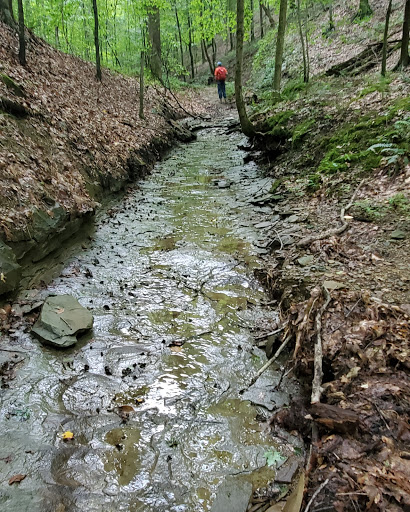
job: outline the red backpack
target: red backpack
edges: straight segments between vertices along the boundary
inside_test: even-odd
[[[227,75],[227,70],[222,66],[220,66],[216,68],[215,72],[215,76],[216,80],[225,80]]]

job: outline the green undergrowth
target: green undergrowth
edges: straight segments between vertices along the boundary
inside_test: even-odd
[[[383,163],[391,165],[394,171],[409,159],[410,151],[410,98],[403,98],[393,103],[387,110],[385,114],[380,116],[375,113],[368,113],[361,117],[355,122],[350,122],[342,125],[330,136],[323,136],[318,149],[324,151],[324,155],[314,173],[309,174],[309,183],[308,188],[315,190],[321,186],[323,175],[337,174],[358,168],[365,173],[377,168]]]
[[[391,218],[395,216],[406,217],[410,217],[410,200],[405,194],[400,192],[386,200],[382,201],[378,201],[367,199],[357,201],[353,204],[352,213],[364,220],[374,222],[382,222],[386,220],[391,220]]]

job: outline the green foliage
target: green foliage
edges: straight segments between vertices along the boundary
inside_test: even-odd
[[[266,122],[269,128],[272,129],[277,127],[286,125],[289,120],[295,115],[295,112],[291,110],[287,110],[278,113],[270,117],[266,120]]]
[[[408,197],[407,197],[402,193],[397,193],[389,199],[389,204],[392,209],[406,213],[410,213],[410,201]]]
[[[286,457],[282,456],[281,453],[275,450],[271,450],[264,453],[265,459],[266,457],[266,462],[268,466],[275,466],[280,463],[285,461]]]
[[[309,86],[309,84],[299,80],[296,81],[292,81],[287,84],[284,88],[281,94],[281,98],[284,100],[293,101],[299,98],[302,93],[306,91]]]

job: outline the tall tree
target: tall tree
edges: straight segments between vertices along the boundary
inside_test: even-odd
[[[183,71],[184,69],[184,65],[183,46],[182,41],[181,28],[178,13],[177,7],[175,4],[175,13],[177,26],[179,39],[180,51],[181,64]],[[185,72],[183,75],[183,80],[186,81]]]
[[[388,35],[389,25],[392,7],[392,0],[389,0],[388,8],[387,8],[385,25],[384,32],[383,43],[382,58],[381,75],[384,77],[386,74],[387,52],[387,45]]]
[[[263,38],[264,36],[263,16],[262,0],[259,0],[259,11],[260,29],[260,38]]]
[[[254,14],[254,0],[250,0],[250,4],[251,16],[251,23],[250,32],[251,38],[250,36],[251,41],[254,41],[255,39],[255,33]]]
[[[160,16],[159,6],[155,5],[151,5],[148,10],[148,33],[151,47],[150,48],[150,65],[151,71],[154,77],[160,80],[162,79],[161,43]]]
[[[243,99],[242,86],[242,76],[243,54],[244,26],[244,0],[237,0],[237,21],[236,44],[236,56],[235,79],[235,99],[242,131],[246,136],[251,137],[255,135],[255,130],[247,115],[245,104]]]
[[[19,37],[19,61],[22,66],[26,66],[26,51],[25,32],[24,13],[23,4],[23,0],[18,0],[18,21],[19,31],[18,29]]]
[[[190,13],[188,10],[187,20],[188,26],[188,50],[190,58],[191,72],[191,77],[193,80],[195,76],[194,55],[193,57],[192,45],[193,41],[192,40],[192,25]]]
[[[404,14],[403,27],[402,31],[401,52],[398,66],[400,70],[410,65],[409,52],[409,43],[410,21],[410,0],[406,0]]]
[[[96,63],[96,75],[98,80],[101,81],[102,77],[100,57],[99,32],[99,24],[98,15],[97,0],[93,0],[94,25],[94,41],[95,45]]]
[[[297,5],[296,3],[297,11],[297,16],[299,32],[302,50],[303,65],[304,73],[304,81],[306,84],[309,80],[307,62],[305,43],[302,25],[301,18],[300,0],[297,0]]]
[[[275,57],[275,61],[274,80],[273,87],[275,95],[278,96],[280,95],[280,88],[282,72],[282,68],[283,54],[285,34],[286,26],[287,4],[287,0],[280,0],[280,4],[279,21]]]

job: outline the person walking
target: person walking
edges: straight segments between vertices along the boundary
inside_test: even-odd
[[[217,82],[219,100],[220,100],[221,103],[223,98],[224,99],[226,104],[226,96],[225,81],[228,73],[225,67],[223,67],[221,62],[218,62],[214,73],[215,79]]]

